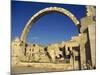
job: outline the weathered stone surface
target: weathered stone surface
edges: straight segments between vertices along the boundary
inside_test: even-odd
[[[92,68],[96,67],[96,48],[95,44],[96,40],[95,33],[95,21],[94,19],[96,15],[95,14],[95,7],[89,6],[87,6],[87,15],[80,20],[81,22],[81,27],[80,29],[81,33],[77,36],[72,37],[71,40],[67,41],[62,41],[61,43],[57,43],[46,46],[48,47],[38,45],[36,44],[25,44],[26,37],[27,35],[29,30],[34,22],[42,15],[46,14],[46,12],[58,12],[64,14],[64,15],[69,17],[75,24],[76,25],[80,24],[79,23],[75,16],[67,10],[64,9],[59,7],[52,7],[46,8],[42,10],[41,10],[37,13],[31,17],[31,18],[26,25],[26,27],[24,29],[20,39],[18,39],[18,38],[13,41],[12,41],[11,45],[12,51],[12,64],[13,68],[14,66],[18,67],[21,66],[26,67],[30,67],[38,69],[40,68],[44,69],[44,68],[51,71],[51,68],[53,71],[70,70],[87,69],[94,69]],[[86,55],[87,50],[86,45],[88,40],[89,42],[90,48],[90,52],[89,52],[91,55],[89,61],[90,62],[87,62]],[[77,55],[80,58],[76,60]]]
[[[87,11],[87,16],[96,16],[96,7],[94,6],[89,6],[91,5],[87,6],[86,5]]]
[[[96,67],[96,29],[95,31],[96,27],[95,23],[93,23],[93,24],[88,26],[89,32],[89,37],[90,43],[91,55],[92,66],[95,67]]]
[[[33,24],[33,22],[34,24],[36,20],[42,15],[52,12],[58,12],[64,14],[64,15],[69,17],[74,23],[76,26],[80,23],[79,22],[73,14],[67,10],[63,8],[57,7],[50,7],[43,9],[38,12],[34,15],[33,15],[26,25],[22,33],[21,37],[21,41],[24,41],[25,42],[28,32]]]

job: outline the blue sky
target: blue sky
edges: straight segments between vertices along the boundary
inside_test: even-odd
[[[51,14],[47,14],[42,17],[33,25],[28,34],[27,38],[27,42],[35,43],[39,44],[46,45],[53,43],[60,42],[62,41],[71,39],[72,36],[77,36],[79,33],[77,28],[73,22],[68,17],[63,15],[59,13],[49,13]],[[31,17],[33,15],[38,12],[38,11],[47,7],[55,6],[57,7],[61,7],[66,9],[73,13],[77,18],[79,21],[80,19],[80,18],[84,17],[86,12],[86,9],[84,5],[77,5],[61,4],[56,4],[44,3],[30,2],[16,1],[12,1],[11,18],[12,22],[11,27],[11,38],[12,36],[11,40],[15,39],[16,37],[20,37],[23,29],[24,29],[25,25]]]

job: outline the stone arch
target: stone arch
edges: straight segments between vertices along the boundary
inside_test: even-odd
[[[29,31],[32,25],[33,24],[41,17],[46,14],[53,12],[57,12],[65,15],[66,16],[68,16],[73,22],[77,27],[79,24],[79,22],[75,16],[69,11],[63,8],[59,7],[47,7],[49,8],[45,8],[41,10],[32,16],[29,20],[25,26],[24,31],[23,29],[22,34],[20,38],[22,42],[23,41],[26,42],[26,38]]]

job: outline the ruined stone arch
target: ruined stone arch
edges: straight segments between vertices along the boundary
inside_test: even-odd
[[[21,41],[26,42],[27,35],[32,25],[41,17],[46,14],[53,12],[57,12],[63,14],[71,19],[73,23],[77,26],[79,25],[79,22],[75,16],[69,11],[63,8],[59,7],[47,7],[49,8],[45,8],[41,10],[32,16],[29,20],[25,26],[24,30],[22,32],[21,38],[20,36]]]

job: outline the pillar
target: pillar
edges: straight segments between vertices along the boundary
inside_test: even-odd
[[[85,33],[81,33],[80,40],[80,59],[81,69],[86,69],[86,52],[85,49],[86,51],[85,46],[87,39],[87,35]]]
[[[88,32],[89,36],[90,48],[91,55],[92,67],[96,67],[96,29],[95,31],[96,27],[94,22],[93,24],[88,26]]]
[[[72,54],[70,60],[70,64],[71,64],[73,71],[74,69],[74,60],[73,53]],[[70,51],[73,52],[73,51],[72,48],[73,47],[70,47]]]
[[[77,58],[75,57],[78,57],[78,52],[74,50],[73,49],[74,61],[74,70],[78,70],[79,68],[79,61],[75,59]]]

